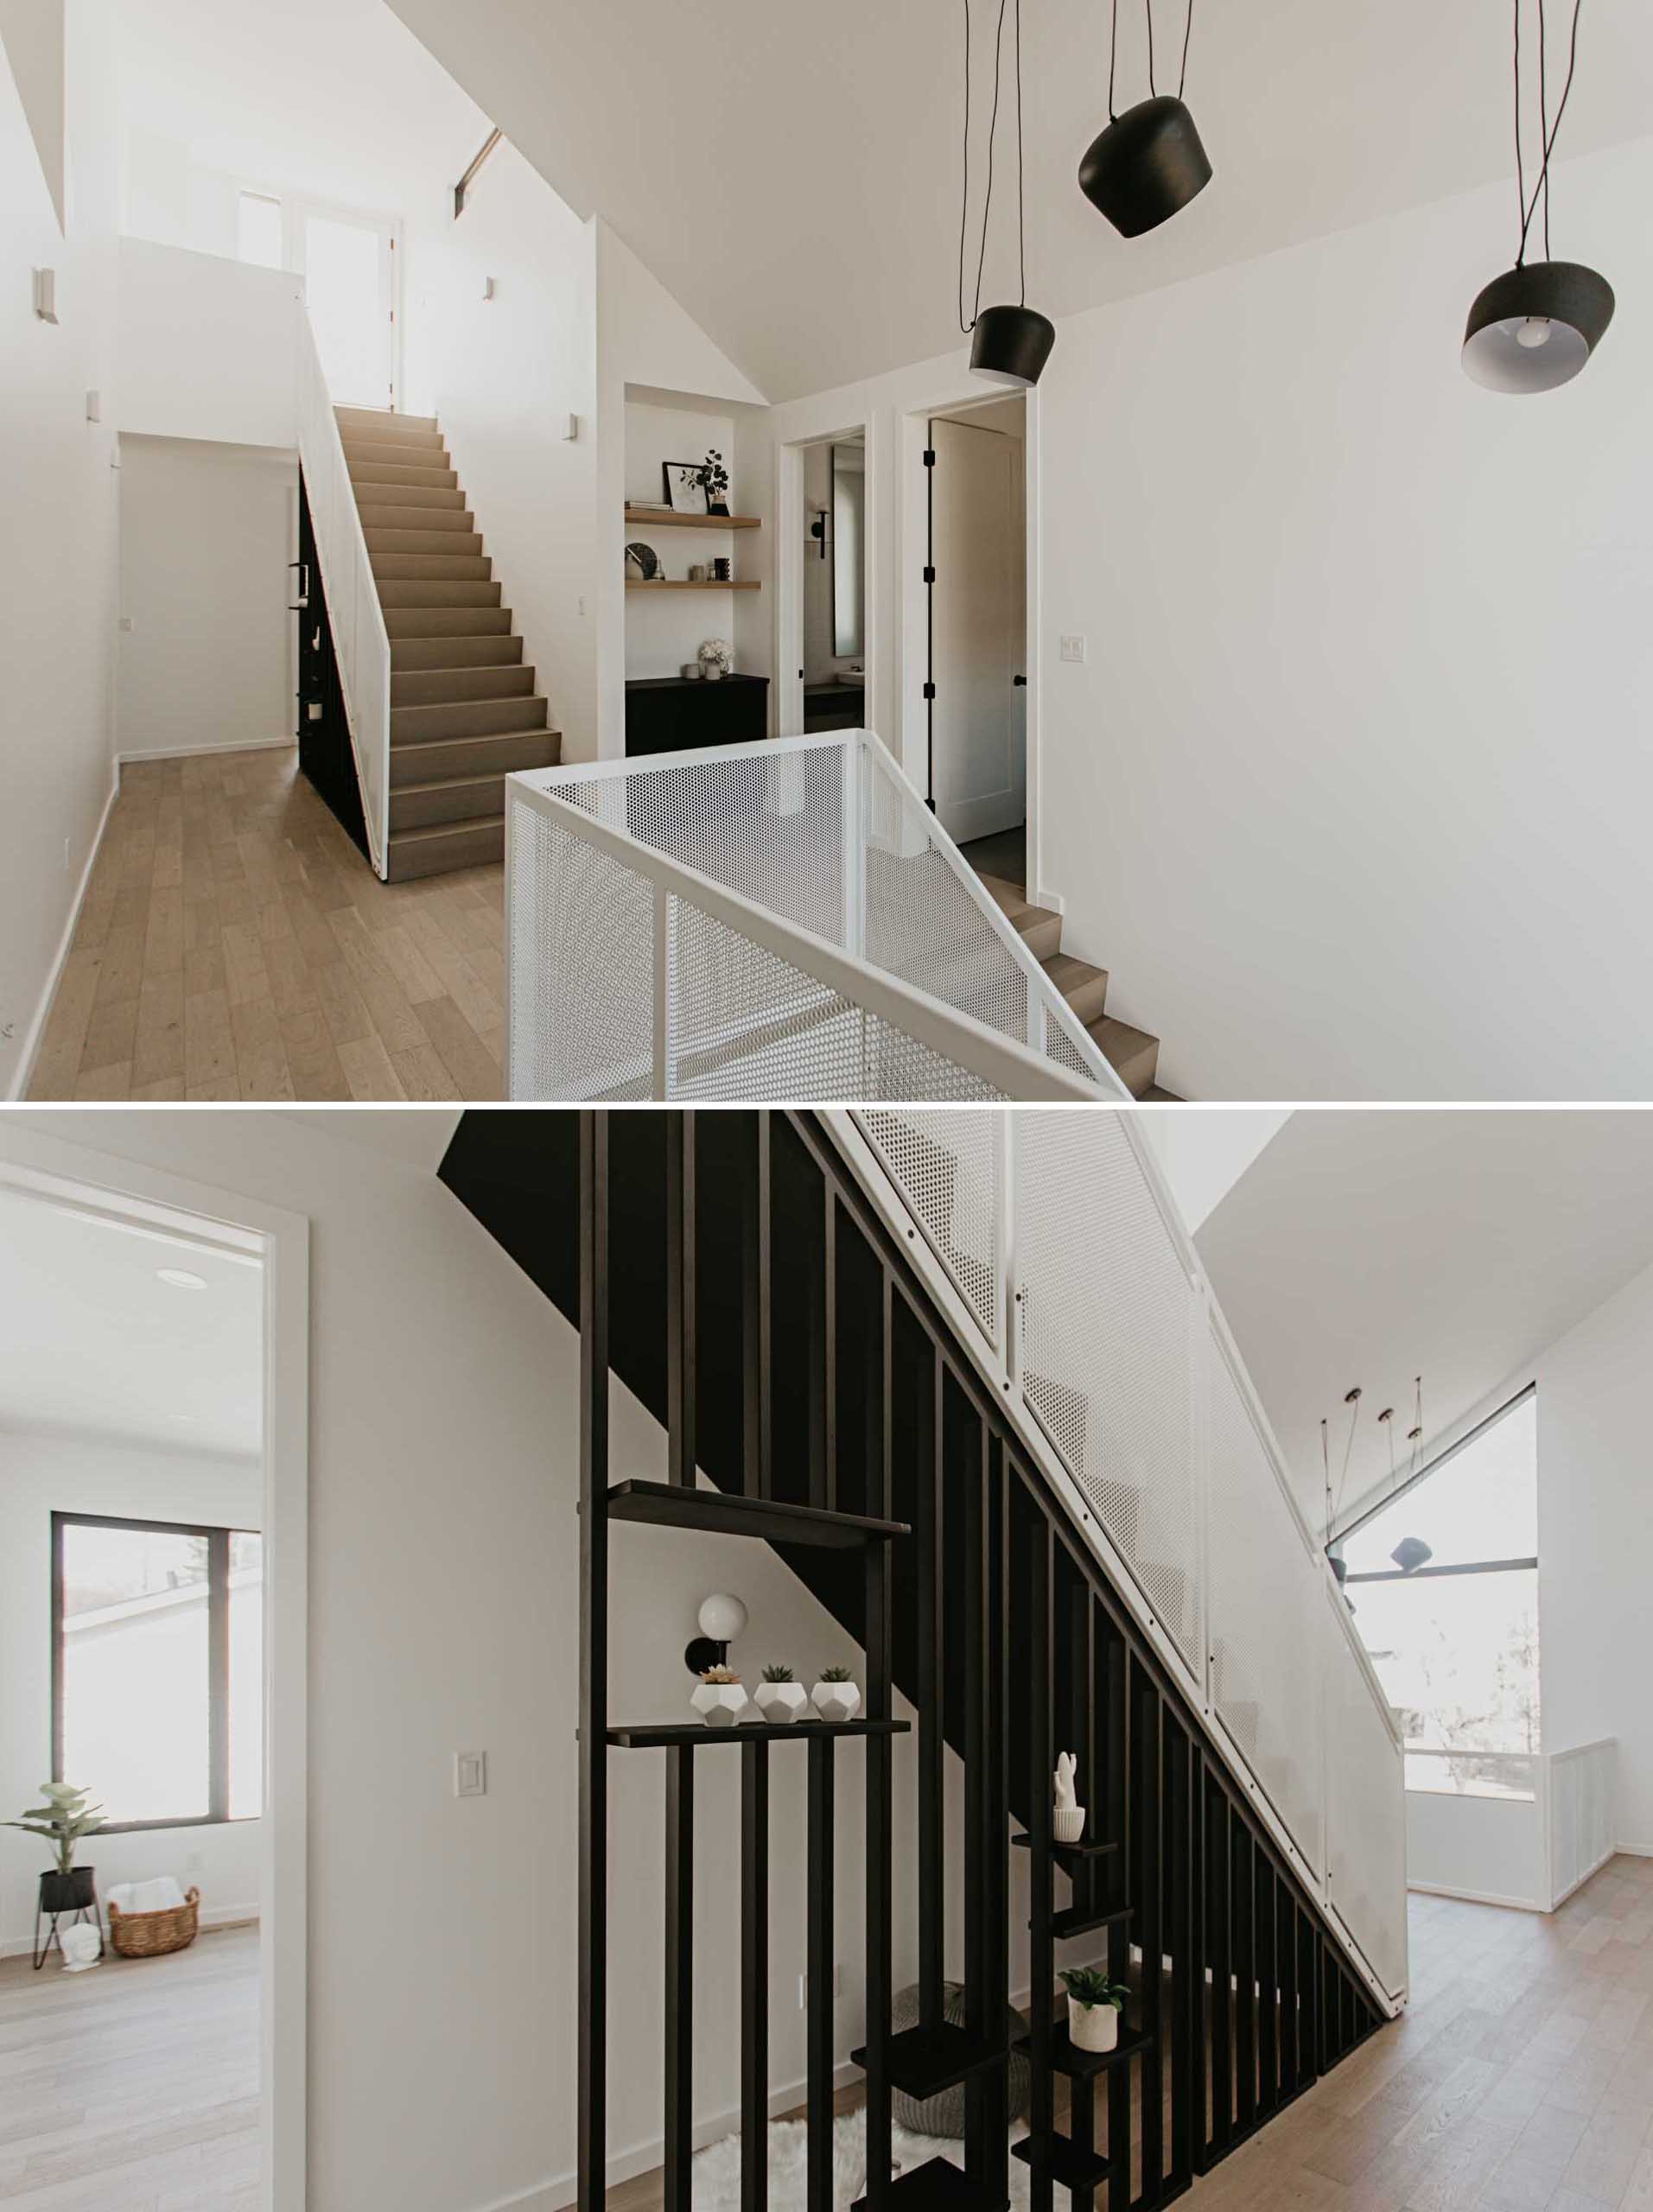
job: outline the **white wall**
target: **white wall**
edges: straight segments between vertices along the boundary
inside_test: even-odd
[[[1510,194],[1502,184],[1065,321],[1030,416],[1030,468],[1041,503],[1032,608],[1042,669],[1031,704],[1036,884],[1065,902],[1065,948],[1109,969],[1109,1009],[1160,1034],[1166,1084],[1195,1098],[1644,1097],[1653,1087],[1653,1032],[1622,1018],[1640,995],[1649,958],[1640,828],[1653,804],[1653,759],[1639,739],[1653,674],[1653,636],[1639,613],[1650,576],[1642,417],[1653,324],[1653,238],[1641,216],[1653,183],[1653,139],[1560,165],[1554,195],[1566,247],[1604,268],[1618,290],[1618,317],[1585,377],[1562,391],[1517,404],[1472,385],[1456,359],[1467,304],[1507,254]],[[900,417],[969,385],[957,355],[785,406],[747,428],[760,485],[775,443],[871,420],[883,652],[869,700],[874,727],[892,744],[920,727],[895,581],[916,557],[917,505],[901,478]],[[1059,662],[1064,633],[1088,640],[1084,666]]]
[[[123,759],[292,742],[295,723],[289,563],[296,549],[297,465],[291,454],[223,443],[124,436],[121,517],[122,620],[118,695]]]
[[[734,417],[689,405],[671,405],[628,397],[625,409],[625,502],[661,505],[664,499],[663,465],[665,461],[702,462],[711,449],[721,453],[732,474],[728,501],[732,513],[743,512],[735,467]],[[626,596],[626,674],[627,677],[676,677],[683,664],[696,659],[701,642],[714,637],[734,642],[734,617],[737,594],[731,591],[661,594],[657,599],[640,590]],[[648,543],[660,558],[666,576],[683,581],[690,566],[730,556],[736,577],[743,574],[742,553],[750,533],[708,527],[705,531],[655,528],[639,521],[626,524],[626,541]]]
[[[257,1529],[262,1520],[262,1472],[257,1465],[113,1441],[0,1432],[0,1818],[10,1818],[39,1800],[34,1792],[51,1774],[50,1524],[53,1512],[74,1512]],[[200,1888],[205,1923],[256,1917],[259,1906],[260,1822],[245,1821],[92,1837],[80,1847],[80,1863],[95,1866],[102,1896],[115,1884],[167,1873]],[[29,1949],[45,1846],[32,1837],[0,1830],[0,1956]],[[97,1777],[70,1777],[92,1787],[97,1797]]]
[[[1186,1230],[1193,1235],[1291,1116],[1287,1109],[1208,1109],[1179,1108],[1174,1110],[1150,1110],[1138,1116],[1138,1124],[1152,1146],[1178,1203]]]
[[[208,254],[129,238],[121,241],[118,340],[121,378],[118,427],[123,432],[272,447],[296,447],[297,351],[303,288],[299,277]]]
[[[596,746],[596,310],[594,236],[509,144],[501,144],[478,176],[459,219],[419,230],[411,240],[418,257],[410,298],[410,341],[421,356],[420,388],[447,435],[450,454],[544,692],[567,760],[593,757]],[[570,443],[564,436],[569,413],[581,416],[580,438]],[[492,301],[482,296],[488,277],[496,286]]]
[[[1537,1910],[1548,1910],[1547,1866],[1541,1802],[1412,1790],[1406,1796],[1408,1886]]]
[[[67,13],[68,156],[63,231],[10,72],[0,62],[0,470],[9,518],[0,548],[0,643],[5,667],[6,709],[0,719],[0,1096],[16,1096],[26,1076],[111,785],[112,677],[117,563],[113,346],[116,184],[107,27],[102,0],[72,0]],[[56,270],[60,322],[45,324],[33,312],[33,270]],[[87,392],[102,393],[103,421],[88,422]]]

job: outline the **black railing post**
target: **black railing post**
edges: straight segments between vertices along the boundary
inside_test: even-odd
[[[834,1739],[825,1737],[811,1739],[808,1746],[807,1863],[807,2212],[831,2212],[833,2202],[833,2035],[835,1987],[835,1844]]]
[[[944,1923],[944,1570],[945,1363],[931,1351],[928,1374],[917,1395],[914,1459],[919,1502],[918,1656],[918,1753],[919,1945],[920,2025],[933,2031],[943,2021],[943,1942]]]
[[[696,1478],[696,1128],[694,1111],[684,1109],[666,1115],[667,1370],[669,1479],[674,1484],[693,1487]]]
[[[664,1986],[665,2020],[664,2212],[690,2212],[692,2156],[694,1838],[694,1753],[687,1745],[666,1750]]]
[[[580,2212],[600,2212],[606,2197],[607,1477],[608,1471],[609,1349],[608,1125],[606,1115],[586,1110],[580,1119],[581,1187],[579,1233],[581,1449],[579,1776],[577,2133],[577,2188]]]
[[[767,2202],[768,2044],[769,1777],[767,1741],[742,1744],[741,1919],[741,2212],[764,2212]]]
[[[865,1922],[867,2173],[868,2212],[881,2212],[889,2193],[892,2134],[891,2087],[887,2073],[892,1987],[893,1760],[890,1738],[878,1735],[867,1741]],[[865,1633],[869,1718],[888,1719],[892,1713],[891,1583],[888,1545],[873,1545],[867,1548]],[[887,1265],[881,1283],[880,1400],[881,1413],[876,1455],[868,1468],[868,1513],[888,1517],[893,1499],[894,1280]]]
[[[1054,2133],[1052,2055],[1052,1998],[1055,1974],[1052,1908],[1052,1837],[1053,1748],[1053,1581],[1056,1551],[1053,1525],[1043,1512],[1032,1512],[1028,1583],[1027,1727],[1031,1885],[1030,1999],[1032,2067],[1031,2134],[1046,2143]],[[1032,2166],[1029,2186],[1030,2212],[1052,2212],[1052,2180],[1047,2162]],[[1074,2101],[1095,2094],[1090,2083],[1074,2084]]]

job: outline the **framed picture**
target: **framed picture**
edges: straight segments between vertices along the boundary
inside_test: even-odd
[[[667,461],[663,464],[667,506],[676,513],[705,515],[709,512],[708,494],[704,485],[698,480],[702,465]]]

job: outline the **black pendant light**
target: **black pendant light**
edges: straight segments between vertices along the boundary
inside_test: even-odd
[[[1466,373],[1490,390],[1520,394],[1548,391],[1570,380],[1586,365],[1612,318],[1615,302],[1612,289],[1596,271],[1582,264],[1550,259],[1550,162],[1576,67],[1580,0],[1574,0],[1567,73],[1553,125],[1549,120],[1547,92],[1544,0],[1538,0],[1542,165],[1530,201],[1526,194],[1522,147],[1522,73],[1520,36],[1522,0],[1513,0],[1516,105],[1516,156],[1521,223],[1516,265],[1485,285],[1470,310],[1462,356]],[[1529,264],[1526,258],[1531,226],[1542,200],[1544,259]]]
[[[1133,238],[1159,226],[1195,199],[1214,174],[1190,111],[1184,101],[1193,0],[1189,0],[1177,95],[1158,95],[1155,79],[1152,0],[1146,0],[1150,97],[1119,115],[1115,107],[1118,0],[1113,0],[1109,89],[1109,124],[1087,149],[1078,170],[1082,192],[1123,236]]]
[[[964,0],[965,57],[964,180],[959,251],[958,306],[960,328],[972,337],[971,370],[986,380],[1018,390],[1036,386],[1055,343],[1056,331],[1050,319],[1027,306],[1020,58],[1020,0],[1014,0],[1016,122],[1020,302],[981,308],[981,297],[992,200],[995,143],[999,109],[1003,33],[1008,0],[1001,0],[995,36],[994,100],[989,130],[988,171],[974,306],[970,320],[966,320],[964,304],[965,242],[969,221],[971,17],[970,0]]]

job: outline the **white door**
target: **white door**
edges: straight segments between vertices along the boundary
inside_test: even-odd
[[[308,311],[328,388],[335,404],[387,410],[395,404],[394,229],[391,224],[340,214],[306,212],[303,221],[302,264]]]
[[[1017,826],[1025,819],[1025,694],[1016,680],[1026,673],[1025,519],[1020,442],[1001,433],[938,419],[931,424],[931,445],[937,456],[931,475],[931,611],[932,791],[941,824],[960,843]]]

